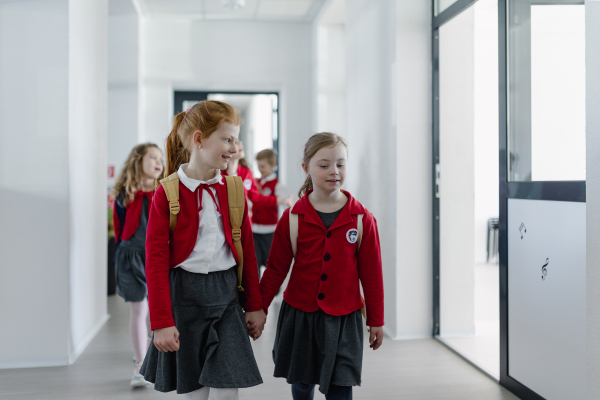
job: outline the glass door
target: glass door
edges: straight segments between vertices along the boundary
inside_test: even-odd
[[[585,68],[584,6],[582,1],[554,0],[509,0],[500,2],[500,155],[500,244],[501,342],[501,383],[521,397],[550,399],[581,398],[585,397],[585,166]]]
[[[435,265],[434,302],[435,337],[461,355],[494,379],[500,379],[500,359],[498,233],[499,199],[498,172],[499,164],[498,131],[498,5],[496,0],[479,0],[468,5],[461,1],[463,7],[458,13],[443,21],[434,32],[434,141],[435,145],[434,254]]]

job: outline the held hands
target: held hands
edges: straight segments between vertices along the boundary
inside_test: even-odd
[[[370,347],[374,350],[376,350],[381,346],[384,334],[383,332],[383,328],[381,327],[370,327],[370,335],[369,339]]]
[[[278,197],[277,200],[277,204],[280,205],[284,205],[288,207],[292,207],[294,205],[293,196],[294,195],[291,195],[287,197]]]
[[[154,331],[154,344],[156,348],[160,351],[165,352],[178,351],[180,347],[179,337],[179,333],[175,326],[173,326],[166,328],[158,329]]]
[[[248,312],[245,313],[245,318],[247,326],[249,336],[253,337],[253,340],[257,340],[262,334],[263,329],[266,322],[266,316],[263,310],[258,310],[260,311]]]

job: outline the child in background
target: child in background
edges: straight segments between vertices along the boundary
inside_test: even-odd
[[[115,254],[115,264],[117,292],[124,300],[130,304],[130,334],[134,350],[134,355],[136,364],[131,382],[131,386],[141,386],[147,383],[139,372],[147,350],[149,338],[151,334],[148,316],[147,288],[145,270],[145,245],[149,211],[155,191],[155,182],[163,173],[163,156],[161,151],[155,144],[146,143],[135,146],[128,157],[118,177],[112,190],[115,197],[115,203],[113,211],[113,222],[117,247]]]
[[[284,197],[266,196],[261,194],[251,171],[245,159],[245,154],[242,141],[238,141],[236,144],[238,152],[232,157],[226,170],[222,171],[223,175],[240,176],[243,180],[246,197],[252,202],[252,207],[259,205],[259,206],[276,207],[279,205],[284,205],[291,207],[293,204],[292,196]]]
[[[293,259],[294,265],[280,310],[273,352],[275,367],[274,376],[286,378],[291,387],[293,400],[313,400],[315,383],[328,400],[352,399],[352,387],[361,384],[363,340],[361,284],[365,295],[367,324],[370,328],[370,348],[379,349],[383,339],[384,305],[381,255],[377,224],[372,214],[346,191],[341,189],[346,177],[347,147],[343,138],[330,132],[312,135],[305,146],[302,167],[308,176],[299,194],[300,199],[293,208],[285,211],[277,226],[267,266],[260,284],[265,313],[288,273]]]
[[[258,267],[266,267],[267,262],[274,234],[280,214],[279,210],[285,206],[272,206],[260,204],[253,204],[252,227]],[[283,184],[279,182],[274,170],[277,163],[277,155],[272,149],[266,149],[261,151],[256,155],[257,165],[261,174],[261,178],[259,186],[265,196],[283,198],[287,198],[287,190]]]

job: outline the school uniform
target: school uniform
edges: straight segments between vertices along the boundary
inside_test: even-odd
[[[362,284],[365,300],[368,326],[384,326],[384,312],[383,283],[380,244],[376,221],[372,214],[347,192],[343,191],[349,201],[339,212],[330,226],[326,226],[327,216],[318,214],[308,200],[309,191],[292,208],[285,211],[276,228],[272,249],[260,286],[266,313],[274,297],[289,271],[293,256],[290,234],[289,213],[298,214],[297,253],[280,312],[273,354],[275,365],[274,377],[285,377],[288,383],[319,384],[321,393],[327,393],[331,386],[355,386],[361,383],[363,332],[360,310],[363,306],[360,289]],[[363,231],[361,245],[357,255],[357,217],[363,213]]]
[[[175,390],[179,393],[189,393],[205,387],[218,388],[242,388],[259,385],[262,381],[252,350],[242,309],[237,296],[237,263],[240,257],[245,257],[242,284],[245,290],[247,312],[261,310],[262,304],[250,224],[246,208],[241,228],[242,254],[238,255],[233,244],[226,183],[221,174],[206,182],[190,179],[183,171],[185,164],[179,170],[179,199],[180,209],[175,229],[169,241],[169,204],[162,186],[157,189],[150,214],[146,244],[146,273],[148,282],[150,318],[152,330],[175,326],[180,334],[180,349],[176,352],[159,352],[152,341],[140,372],[146,380],[155,384],[155,389],[164,392]]]
[[[268,196],[261,194],[254,178],[251,170],[243,165],[239,164],[235,176],[238,176],[242,178],[246,197],[252,202],[253,208],[258,205],[258,206],[277,207],[277,198],[274,196]],[[228,174],[227,169],[220,172],[227,177]]]
[[[279,217],[280,211],[286,207],[282,206],[274,206],[259,204],[254,204],[252,210],[252,228],[257,259],[257,266],[266,266],[271,246]],[[275,173],[261,179],[260,187],[264,196],[276,197],[286,197],[286,189],[284,185],[279,182]]]
[[[145,272],[145,246],[149,207],[152,202],[154,192],[137,191],[132,201],[125,208],[123,195],[116,198],[113,210],[113,225],[116,239],[115,262],[115,270],[117,293],[127,302],[136,302],[143,301],[147,296],[147,288]]]

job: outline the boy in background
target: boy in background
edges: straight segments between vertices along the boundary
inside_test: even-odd
[[[266,265],[278,220],[286,206],[262,206],[254,204],[252,210],[252,228],[258,267],[260,276]],[[266,149],[259,152],[256,156],[257,166],[261,174],[261,179],[259,183],[260,189],[265,196],[283,197],[287,197],[287,190],[284,185],[279,182],[274,171],[277,164],[277,155],[272,149]]]

